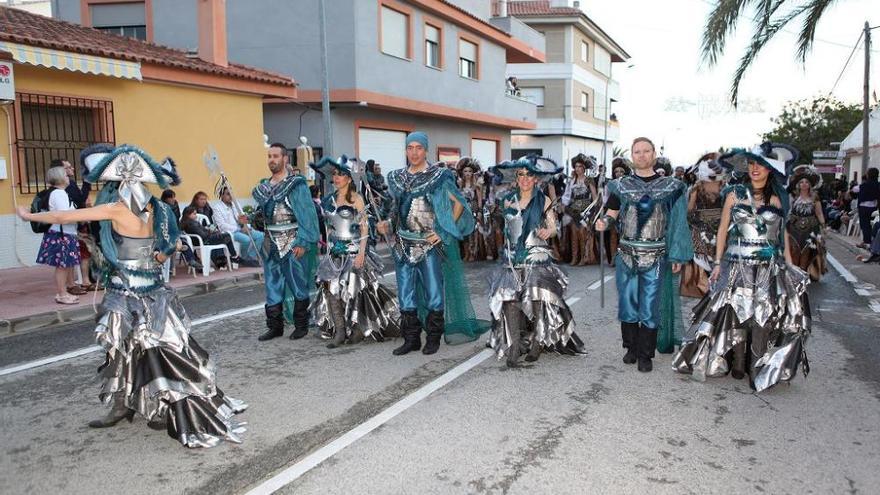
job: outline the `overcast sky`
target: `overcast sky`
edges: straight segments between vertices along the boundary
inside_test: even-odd
[[[691,164],[705,151],[724,146],[750,146],[759,142],[759,134],[772,128],[771,118],[776,115],[786,101],[826,94],[831,90],[866,21],[880,26],[880,0],[841,0],[824,16],[817,33],[817,40],[805,66],[795,61],[797,24],[793,24],[766,47],[746,77],[740,91],[741,111],[734,113],[727,104],[730,84],[735,67],[752,32],[750,22],[741,23],[719,64],[711,69],[700,66],[700,41],[705,22],[714,2],[706,0],[588,0],[582,3],[584,10],[632,56],[631,69],[625,64],[615,64],[614,77],[621,82],[621,101],[612,109],[620,117],[623,146],[639,135],[650,136],[676,164]],[[861,103],[864,51],[859,48],[833,94],[847,102]],[[871,89],[880,95],[880,30],[873,30]]]

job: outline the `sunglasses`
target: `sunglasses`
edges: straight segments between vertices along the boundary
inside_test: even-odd
[[[534,175],[533,173],[526,171],[522,171],[524,172],[517,172],[516,175],[518,177],[533,177]]]

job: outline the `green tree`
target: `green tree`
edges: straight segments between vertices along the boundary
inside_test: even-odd
[[[725,49],[727,40],[735,31],[740,20],[744,17],[748,18],[752,23],[754,30],[751,40],[735,72],[730,91],[731,103],[737,105],[740,84],[746,72],[765,45],[783,28],[799,19],[800,24],[797,43],[797,57],[803,63],[811,49],[819,22],[826,11],[840,0],[718,0],[715,7],[708,17],[702,40],[702,58],[710,67],[715,65]]]
[[[861,106],[857,104],[849,104],[832,97],[823,96],[811,100],[807,99],[786,103],[780,115],[772,119],[775,128],[762,135],[763,139],[792,145],[800,151],[802,164],[811,162],[813,151],[829,149],[830,142],[838,142],[844,139],[861,120],[862,116]]]

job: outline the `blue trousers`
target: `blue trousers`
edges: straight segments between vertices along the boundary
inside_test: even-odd
[[[273,252],[263,260],[265,286],[266,290],[266,305],[271,306],[283,303],[285,296],[285,288],[289,289],[296,300],[309,300],[306,263],[306,255],[299,259],[294,256],[292,252],[280,259],[273,247]]]
[[[634,323],[639,323],[644,327],[656,330],[660,324],[660,302],[661,280],[662,274],[665,269],[665,261],[659,261],[647,269],[630,269],[618,256],[615,262],[615,279],[619,298],[618,307],[618,318],[621,322]]]
[[[256,249],[251,245],[250,238],[246,233],[239,231],[232,233],[233,240],[239,243],[240,251],[237,256],[247,259],[257,259],[259,248],[263,243],[264,233],[252,229],[251,233],[253,236],[254,242],[257,247]]]
[[[402,260],[396,260],[396,278],[399,304],[401,311],[415,311],[418,306],[418,291],[422,292],[428,311],[444,311],[444,288],[442,270],[442,260],[435,250],[430,250],[425,259],[414,265],[409,264]]]

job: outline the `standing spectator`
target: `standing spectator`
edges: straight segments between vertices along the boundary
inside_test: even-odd
[[[238,243],[241,249],[241,257],[259,264],[257,260],[258,250],[263,242],[263,233],[258,231],[252,230],[247,224],[245,215],[237,214],[232,202],[232,196],[228,188],[223,187],[220,192],[220,197],[221,201],[215,210],[213,220],[220,231],[230,234],[234,240]]]
[[[863,241],[860,247],[867,249],[870,246],[872,237],[871,220],[873,212],[878,210],[878,204],[880,204],[880,183],[878,183],[878,168],[872,167],[867,170],[866,178],[858,187],[858,205],[859,223],[862,233]]]
[[[506,83],[506,90],[509,95],[520,96],[521,94],[520,88],[518,87],[517,78],[513,76],[507,78]]]
[[[169,205],[174,213],[175,219],[179,222],[181,217],[181,213],[178,201],[176,197],[176,193],[171,189],[167,189],[162,192],[161,201]]]
[[[78,238],[86,236],[93,240],[88,223],[81,223],[76,226],[77,245],[80,253],[80,268],[83,285],[76,284],[74,280],[74,270],[68,270],[67,291],[73,295],[82,295],[97,288],[96,284],[90,283],[89,266],[91,256],[85,242]],[[89,194],[91,190],[91,184],[84,182],[82,188],[76,183],[74,166],[67,160],[57,158],[50,161],[50,168],[59,168],[63,169],[68,179],[68,184],[65,190],[71,203],[78,209],[90,207]]]
[[[208,197],[206,193],[201,190],[194,195],[191,204],[188,206],[192,206],[195,208],[195,212],[199,214],[205,215],[210,223],[213,223],[213,210],[208,201]]]
[[[79,302],[78,297],[68,292],[66,283],[72,267],[80,264],[80,255],[78,243],[76,236],[76,224],[52,224],[44,236],[35,262],[55,267],[55,278],[56,290],[55,301],[60,304],[75,304]],[[50,167],[46,174],[46,179],[53,189],[49,197],[49,211],[63,211],[76,209],[65,190],[69,183],[68,175],[63,167]]]

